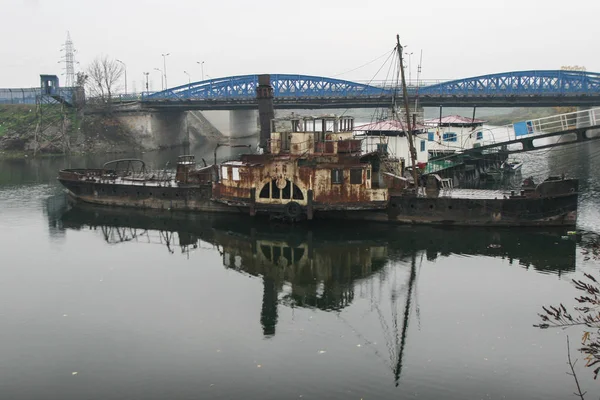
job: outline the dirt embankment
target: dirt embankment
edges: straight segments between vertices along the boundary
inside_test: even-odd
[[[41,110],[34,105],[0,105],[0,155],[38,153],[61,154],[67,151],[74,153],[116,153],[130,151],[140,147],[128,130],[124,127],[110,113],[86,115],[82,110],[63,108],[57,104],[49,104],[42,106]]]

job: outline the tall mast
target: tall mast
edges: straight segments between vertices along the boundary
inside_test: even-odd
[[[404,72],[402,52],[403,48],[400,44],[399,35],[397,35],[397,50],[399,58],[403,93],[403,97],[406,116],[406,122],[407,136],[409,143],[409,147],[411,160],[412,172],[414,183],[414,187],[418,189],[418,184],[416,166],[416,152],[413,141],[413,132],[414,126],[411,127],[411,122],[409,106],[407,89],[406,85]]]

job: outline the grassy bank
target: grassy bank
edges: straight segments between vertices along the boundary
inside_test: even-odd
[[[122,148],[126,150],[135,146],[135,141],[119,121],[109,114],[91,114],[84,117],[84,113],[71,108],[62,108],[60,104],[45,104],[41,106],[41,119],[36,105],[0,105],[0,158],[19,158],[33,155],[33,149],[37,148],[36,156],[42,154],[52,156],[58,153],[62,154],[63,150],[60,144],[62,139],[58,139],[64,128],[68,139],[71,154],[100,153],[114,152]],[[39,130],[44,133],[38,140],[37,147],[34,140],[36,129],[39,123]]]

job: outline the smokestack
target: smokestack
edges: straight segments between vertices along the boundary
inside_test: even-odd
[[[259,145],[266,154],[268,151],[268,143],[271,133],[271,121],[274,117],[273,94],[273,89],[270,83],[270,74],[263,74],[258,76],[257,98],[258,104],[260,128],[260,140]]]

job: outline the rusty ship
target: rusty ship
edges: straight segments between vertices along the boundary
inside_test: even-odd
[[[175,171],[147,171],[142,160],[130,159],[112,161],[97,169],[66,169],[59,171],[58,179],[70,196],[80,202],[103,205],[178,211],[238,213],[296,221],[319,219],[347,219],[396,223],[489,226],[572,226],[576,224],[579,180],[552,176],[536,185],[530,178],[517,190],[457,189],[436,174],[419,174],[418,168],[407,168],[404,159],[394,157],[383,142],[372,151],[363,151],[360,138],[354,133],[354,119],[349,116],[324,115],[317,117],[302,117],[274,118],[273,93],[269,75],[260,75],[257,90],[260,125],[259,151],[241,155],[238,159],[217,163],[215,150],[215,162],[211,165],[197,166],[193,155],[180,156]],[[407,137],[414,152],[409,128]]]

